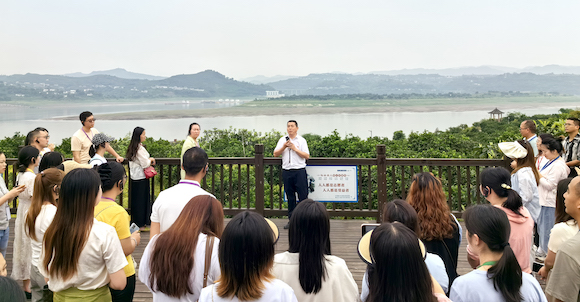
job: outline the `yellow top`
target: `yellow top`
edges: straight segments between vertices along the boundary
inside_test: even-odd
[[[115,202],[101,200],[96,206],[94,211],[96,219],[114,227],[120,240],[130,237],[130,219],[126,210]],[[124,270],[126,277],[134,275],[135,271],[134,263],[131,255],[126,256],[128,265],[124,267]]]

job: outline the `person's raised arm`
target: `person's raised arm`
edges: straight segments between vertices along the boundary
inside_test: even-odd
[[[132,233],[129,237],[120,240],[123,251],[125,255],[126,256],[127,256],[133,253],[136,248],[136,247],[140,242],[141,237],[139,231]]]
[[[283,154],[281,153],[286,149],[286,145],[282,139],[281,138],[278,142],[273,154],[275,156],[273,157],[277,157]]]
[[[117,152],[109,145],[111,144],[107,144],[105,150],[115,157],[117,162],[122,163],[124,160],[124,158],[117,154]]]
[[[20,193],[24,191],[26,187],[25,185],[21,185],[17,187],[15,187],[5,194],[4,196],[0,197],[0,206],[1,206],[5,203],[17,197]]]

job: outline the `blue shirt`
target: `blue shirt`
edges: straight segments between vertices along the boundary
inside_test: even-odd
[[[493,280],[487,276],[487,271],[475,270],[467,274],[456,278],[451,287],[449,298],[455,302],[504,302],[505,300],[499,291],[495,291]],[[520,291],[524,302],[548,302],[545,295],[537,280],[531,275],[527,273],[522,273],[522,284]]]

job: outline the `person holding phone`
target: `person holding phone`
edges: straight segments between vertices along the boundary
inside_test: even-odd
[[[0,252],[4,257],[6,254],[6,250],[8,245],[9,237],[9,221],[11,216],[9,202],[15,198],[26,189],[26,185],[21,185],[10,190],[7,189],[5,181],[2,177],[6,171],[7,164],[6,161],[6,157],[4,153],[0,151],[0,220]]]
[[[301,136],[297,134],[298,128],[298,123],[294,120],[287,121],[287,131],[288,135],[280,138],[273,154],[276,157],[282,155],[282,163],[284,188],[288,203],[288,215],[289,221],[297,202],[296,197],[296,193],[298,193],[298,202],[308,198],[308,183],[306,169],[306,161],[310,155],[306,140]],[[289,222],[284,226],[284,230],[289,228]]]
[[[136,282],[134,261],[131,255],[140,242],[140,232],[130,232],[129,220],[129,216],[125,209],[116,202],[116,197],[122,193],[127,179],[124,168],[121,163],[113,162],[109,162],[100,165],[97,170],[101,180],[102,194],[100,202],[95,207],[94,214],[96,219],[114,227],[118,237],[119,237],[123,251],[127,259],[128,265],[123,268],[127,279],[127,286],[122,290],[118,290],[110,289],[113,302],[129,302],[133,300]]]

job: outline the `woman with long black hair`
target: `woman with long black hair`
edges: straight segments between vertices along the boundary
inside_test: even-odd
[[[127,150],[126,157],[129,162],[130,173],[132,221],[143,230],[146,225],[150,225],[151,208],[150,195],[150,184],[143,170],[155,164],[155,159],[151,157],[143,145],[143,142],[147,139],[145,129],[141,127],[135,127]]]
[[[545,302],[546,298],[537,280],[531,275],[522,271],[509,242],[510,234],[510,223],[505,212],[499,208],[491,205],[477,205],[467,209],[463,215],[467,231],[467,239],[473,252],[477,254],[481,263],[476,270],[457,278],[451,287],[450,294],[450,299],[455,302],[467,301],[472,302],[493,302],[497,301],[516,302],[524,301],[529,302]]]
[[[290,220],[289,239],[289,248],[287,252],[275,255],[273,273],[276,277],[291,286],[299,301],[332,301],[339,302],[356,301],[358,296],[358,287],[344,260],[331,254],[330,247],[330,226],[329,215],[324,205],[311,199],[305,199],[298,204]]]

